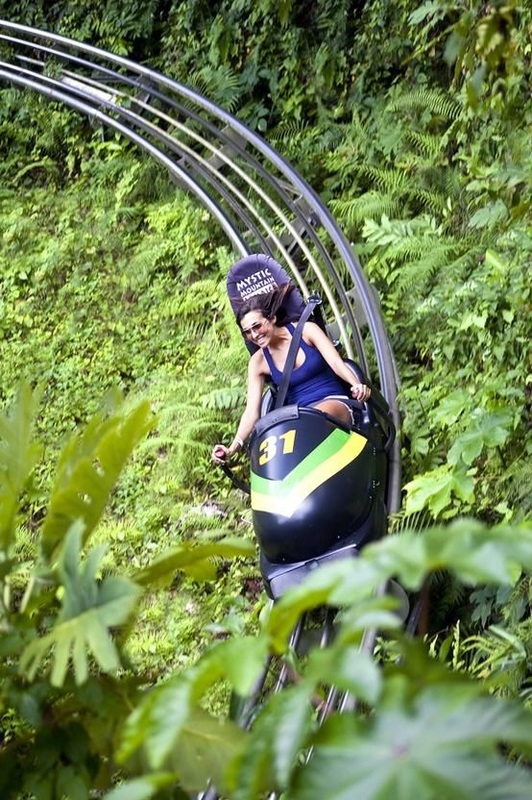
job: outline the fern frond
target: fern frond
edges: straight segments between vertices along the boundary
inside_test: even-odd
[[[279,144],[283,145],[288,142],[291,142],[295,139],[299,140],[309,129],[309,124],[302,120],[290,118],[280,123],[275,129],[270,136],[270,140],[274,146]]]
[[[360,169],[362,173],[386,193],[392,193],[397,194],[408,193],[412,187],[412,178],[405,170],[378,168],[364,164]]]
[[[352,113],[351,122],[348,131],[350,139],[357,139],[366,142],[368,139],[369,132],[367,122],[362,119],[359,108],[355,108]]]
[[[446,93],[435,90],[425,89],[417,89],[401,95],[394,100],[387,106],[387,110],[393,114],[401,110],[410,110],[429,111],[436,116],[440,117],[445,120],[454,121],[460,116],[462,109],[461,105]]]
[[[363,153],[362,149],[357,146],[357,141],[350,140],[329,153],[325,158],[325,162],[328,170],[337,177],[344,178],[351,176],[351,180],[355,173],[360,170],[360,163]]]
[[[415,248],[419,247],[420,257],[413,260],[408,260],[397,281],[397,289],[400,294],[411,293],[415,287],[419,294],[439,270],[446,266],[459,243],[435,240],[430,243],[424,242],[409,243],[410,252],[414,252]],[[404,252],[408,251],[405,246]]]
[[[429,252],[433,251],[435,246],[440,250],[439,243],[436,241],[428,243],[426,236],[413,235],[401,241],[397,241],[390,245],[382,256],[383,263],[410,263],[423,261],[424,256]]]
[[[401,297],[407,294],[411,295],[415,292],[415,296],[423,295],[426,287],[441,267],[442,263],[439,258],[433,259],[428,258],[407,264],[401,272],[399,280],[398,296]]]
[[[216,296],[217,282],[215,278],[208,278],[197,281],[188,286],[182,286],[180,290],[168,297],[162,307],[161,313],[164,318],[178,318],[180,322],[185,320],[189,323],[194,318],[197,324],[196,317],[204,312],[203,323],[197,328],[204,331],[210,324],[213,308],[213,300]]]
[[[484,680],[489,679],[491,688],[499,695],[515,697],[519,695],[523,687],[528,692],[529,682],[529,655],[532,642],[532,628],[529,619],[512,631],[494,624],[481,635],[472,636],[464,641],[464,651],[472,653],[472,660],[470,671],[476,676]]]
[[[383,248],[383,257],[393,248],[410,247],[414,241],[439,236],[440,232],[434,219],[425,215],[411,219],[390,219],[384,214],[380,221],[368,221],[363,232],[364,237],[370,242]]]
[[[187,82],[194,89],[229,111],[235,111],[243,91],[241,77],[226,65],[220,65],[216,68],[206,65],[191,73]]]
[[[410,129],[405,132],[405,137],[408,142],[417,149],[418,152],[425,156],[430,163],[436,163],[440,162],[442,153],[442,137],[438,135],[423,133]]]
[[[245,403],[246,393],[245,386],[242,385],[237,387],[233,386],[216,389],[206,395],[202,399],[202,403],[205,408],[217,411],[221,411],[232,410],[238,408],[242,408]]]
[[[341,145],[345,138],[346,134],[344,126],[330,123],[326,128],[320,131],[320,135],[316,137],[313,144],[315,154],[321,154],[331,152]]]
[[[530,599],[532,596],[532,576],[528,575],[524,575],[516,584],[513,588],[507,602],[502,605],[501,610],[501,615],[504,622],[511,626],[517,625],[524,616],[530,614]],[[529,637],[526,644],[528,649],[532,652],[532,630],[528,630]]]
[[[526,518],[532,514],[532,462],[525,457],[518,460],[511,466],[508,472],[508,476],[511,482],[511,487],[510,492],[519,517]]]
[[[448,572],[439,570],[432,573],[429,578],[430,602],[430,618],[431,627],[436,630],[440,628],[448,625],[448,617],[455,612],[458,607],[463,603],[466,598],[466,590],[464,586],[455,576]]]
[[[434,190],[418,188],[414,190],[412,196],[417,201],[421,208],[434,214],[442,214],[446,206],[447,195]]]
[[[407,530],[416,532],[422,534],[423,530],[429,527],[433,522],[427,508],[413,514],[406,515],[403,509],[395,514],[389,516],[389,532],[392,534],[397,534]]]
[[[364,193],[360,197],[343,200],[330,201],[331,209],[341,225],[348,227],[353,227],[358,224],[363,222],[367,219],[379,219],[384,215],[391,217],[400,212],[401,206],[399,199],[386,193],[381,193],[374,191]]]
[[[481,242],[476,241],[464,238],[460,244],[462,252],[458,252],[447,264],[445,268],[446,270],[447,280],[451,281],[465,280],[468,273],[477,265],[479,260],[485,252],[485,248]]]
[[[162,168],[162,166],[153,160],[146,159],[143,163],[137,175],[135,185],[131,193],[130,202],[138,203],[142,201],[147,203],[169,201],[171,197],[175,194],[175,185],[169,178],[167,170]]]

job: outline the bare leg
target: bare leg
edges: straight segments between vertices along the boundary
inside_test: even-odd
[[[346,404],[338,400],[332,399],[327,399],[313,405],[314,407],[325,412],[339,419],[344,424],[350,427],[352,424],[351,414]]]

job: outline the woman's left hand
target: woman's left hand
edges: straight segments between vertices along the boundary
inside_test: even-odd
[[[371,389],[363,383],[358,383],[351,385],[351,394],[353,398],[362,402],[367,401],[370,397],[371,393]]]

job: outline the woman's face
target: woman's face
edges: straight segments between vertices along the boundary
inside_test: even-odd
[[[251,311],[244,315],[240,321],[240,324],[244,337],[261,348],[267,346],[271,339],[274,330],[274,326],[272,321],[264,317],[263,312],[258,311]]]

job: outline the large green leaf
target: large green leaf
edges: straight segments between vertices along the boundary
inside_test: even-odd
[[[222,642],[208,653],[208,660],[217,666],[224,678],[228,680],[239,696],[245,697],[250,693],[263,669],[268,650],[268,643],[265,637],[243,636]],[[206,684],[204,683],[200,689],[204,691]]]
[[[170,764],[179,776],[180,784],[190,791],[198,791],[205,788],[209,778],[219,790],[224,790],[226,782],[225,775],[228,764],[242,748],[247,739],[245,732],[230,720],[215,718],[200,708],[195,708],[190,713],[183,727],[177,744],[170,756]]]
[[[390,578],[396,577],[403,586],[413,590],[420,589],[427,575],[435,571],[445,569],[452,570],[462,582],[473,583],[513,584],[521,569],[532,570],[532,525],[528,523],[513,526],[502,524],[490,528],[473,519],[461,519],[449,525],[429,528],[420,535],[414,531],[406,531],[366,546],[357,559],[347,559],[324,566],[310,575],[303,583],[287,592],[273,607],[265,624],[265,630],[275,650],[283,652],[289,634],[303,613],[324,604],[335,606],[355,606],[349,613],[352,621],[359,608],[361,615],[367,611],[367,600]]]
[[[152,769],[159,770],[165,765],[175,770],[183,784],[189,788],[200,789],[212,778],[219,786],[223,785],[226,765],[240,750],[245,733],[231,720],[219,720],[194,705],[195,688],[191,674],[170,681],[152,692],[127,720],[118,755],[119,761],[123,763],[130,758],[137,749],[142,748]]]
[[[133,580],[140,585],[149,585],[157,581],[169,578],[178,570],[189,572],[193,570],[196,577],[202,574],[197,570],[205,567],[205,577],[211,576],[207,565],[212,565],[214,557],[225,557],[223,558],[254,556],[256,552],[255,545],[249,541],[229,537],[213,542],[196,545],[184,543],[175,547],[158,557],[146,567],[132,573]]]
[[[448,462],[453,465],[457,465],[461,459],[469,467],[482,452],[484,448],[492,448],[501,446],[507,439],[511,431],[513,415],[509,409],[489,413],[477,414],[473,419],[473,424],[463,433],[458,435],[448,454]]]
[[[501,743],[524,745],[529,752],[532,745],[532,716],[519,706],[489,698],[470,698],[468,688],[440,685],[422,692],[410,709],[401,704],[383,709],[372,719],[364,719],[346,715],[331,718],[315,737],[313,756],[309,763],[296,771],[289,797],[299,800],[313,800],[317,797],[326,797],[330,800],[351,800],[354,796],[370,800],[426,800],[454,800],[458,798],[497,800],[524,800],[530,796],[531,771],[507,763],[497,752]]]
[[[489,527],[473,519],[460,519],[449,525],[432,527],[421,535],[411,532],[395,537],[390,537],[364,551],[364,558],[381,565],[380,569],[381,575],[386,569],[386,579],[396,573],[402,585],[415,589],[420,588],[427,574],[442,569],[452,570],[461,581],[468,583],[512,584],[521,569],[532,569],[532,524],[511,525],[503,524]]]
[[[268,710],[269,713],[273,712],[274,717],[272,747],[272,765],[276,781],[281,786],[285,785],[298,755],[307,739],[310,728],[313,709],[309,698],[305,690],[309,687],[296,685],[276,695],[276,702],[272,703]]]
[[[175,784],[177,779],[174,773],[165,772],[163,773],[157,773],[126,781],[109,792],[105,796],[105,800],[149,800],[160,792],[160,790]],[[190,796],[184,793],[178,795],[175,788],[172,794],[172,800],[176,800],[180,797],[185,800]]]
[[[223,642],[215,646],[205,654],[199,664],[182,674],[155,688],[141,703],[130,716],[124,728],[119,749],[119,758],[123,763],[141,748],[145,751],[148,762],[153,769],[159,769],[171,759],[195,708],[207,689],[221,680],[228,680],[239,695],[246,696],[251,690],[263,668],[267,651],[266,638],[249,636]]]
[[[62,453],[46,519],[42,531],[42,544],[45,554],[50,556],[61,542],[73,522],[80,519],[84,522],[84,542],[88,538],[101,516],[118,477],[136,444],[144,437],[154,424],[148,402],[143,402],[125,416],[116,415],[106,418],[100,415],[94,417],[83,432],[69,441]]]
[[[230,766],[228,778],[235,800],[251,800],[259,796],[268,789],[279,788],[286,784],[297,757],[307,741],[311,723],[312,707],[307,684],[289,687],[269,698],[268,703],[255,721],[251,734],[245,748]]]
[[[471,396],[465,388],[459,388],[452,391],[442,399],[436,408],[432,411],[432,419],[434,423],[443,427],[449,427],[455,425],[457,421],[469,408],[471,400]]]
[[[0,550],[6,551],[14,539],[14,524],[18,507],[18,498],[38,458],[39,446],[32,442],[33,419],[40,392],[33,393],[28,385],[23,383],[19,388],[17,398],[9,413],[0,413]]]
[[[305,672],[305,681],[314,687],[320,684],[333,684],[337,689],[347,691],[355,697],[371,705],[375,704],[380,694],[382,687],[382,672],[373,658],[367,653],[354,646],[347,646],[342,642],[335,641],[331,646],[325,649],[315,649],[310,653],[307,668]]]
[[[51,683],[56,686],[61,686],[65,679],[71,658],[76,682],[81,685],[87,678],[89,673],[89,654],[92,654],[101,670],[111,673],[120,668],[120,659],[110,630],[125,623],[132,613],[141,589],[126,577],[98,577],[98,570],[105,548],[96,548],[82,563],[80,554],[83,525],[78,521],[68,532],[58,569],[63,589],[62,607],[56,623],[48,634],[33,641],[24,651],[21,658],[21,667],[26,673],[29,680],[33,679],[40,665],[51,650],[52,660]]]
[[[474,479],[464,467],[453,468],[447,464],[443,464],[415,478],[404,486],[407,493],[406,506],[406,512],[411,515],[428,507],[436,519],[452,504],[455,497],[469,504],[474,500]]]
[[[287,638],[299,619],[305,612],[326,604],[342,605],[331,600],[342,588],[348,602],[369,598],[380,584],[382,572],[377,565],[361,558],[338,561],[325,565],[309,575],[303,583],[291,589],[273,606],[265,623],[265,631],[271,637],[272,649],[281,653],[285,650]]]

